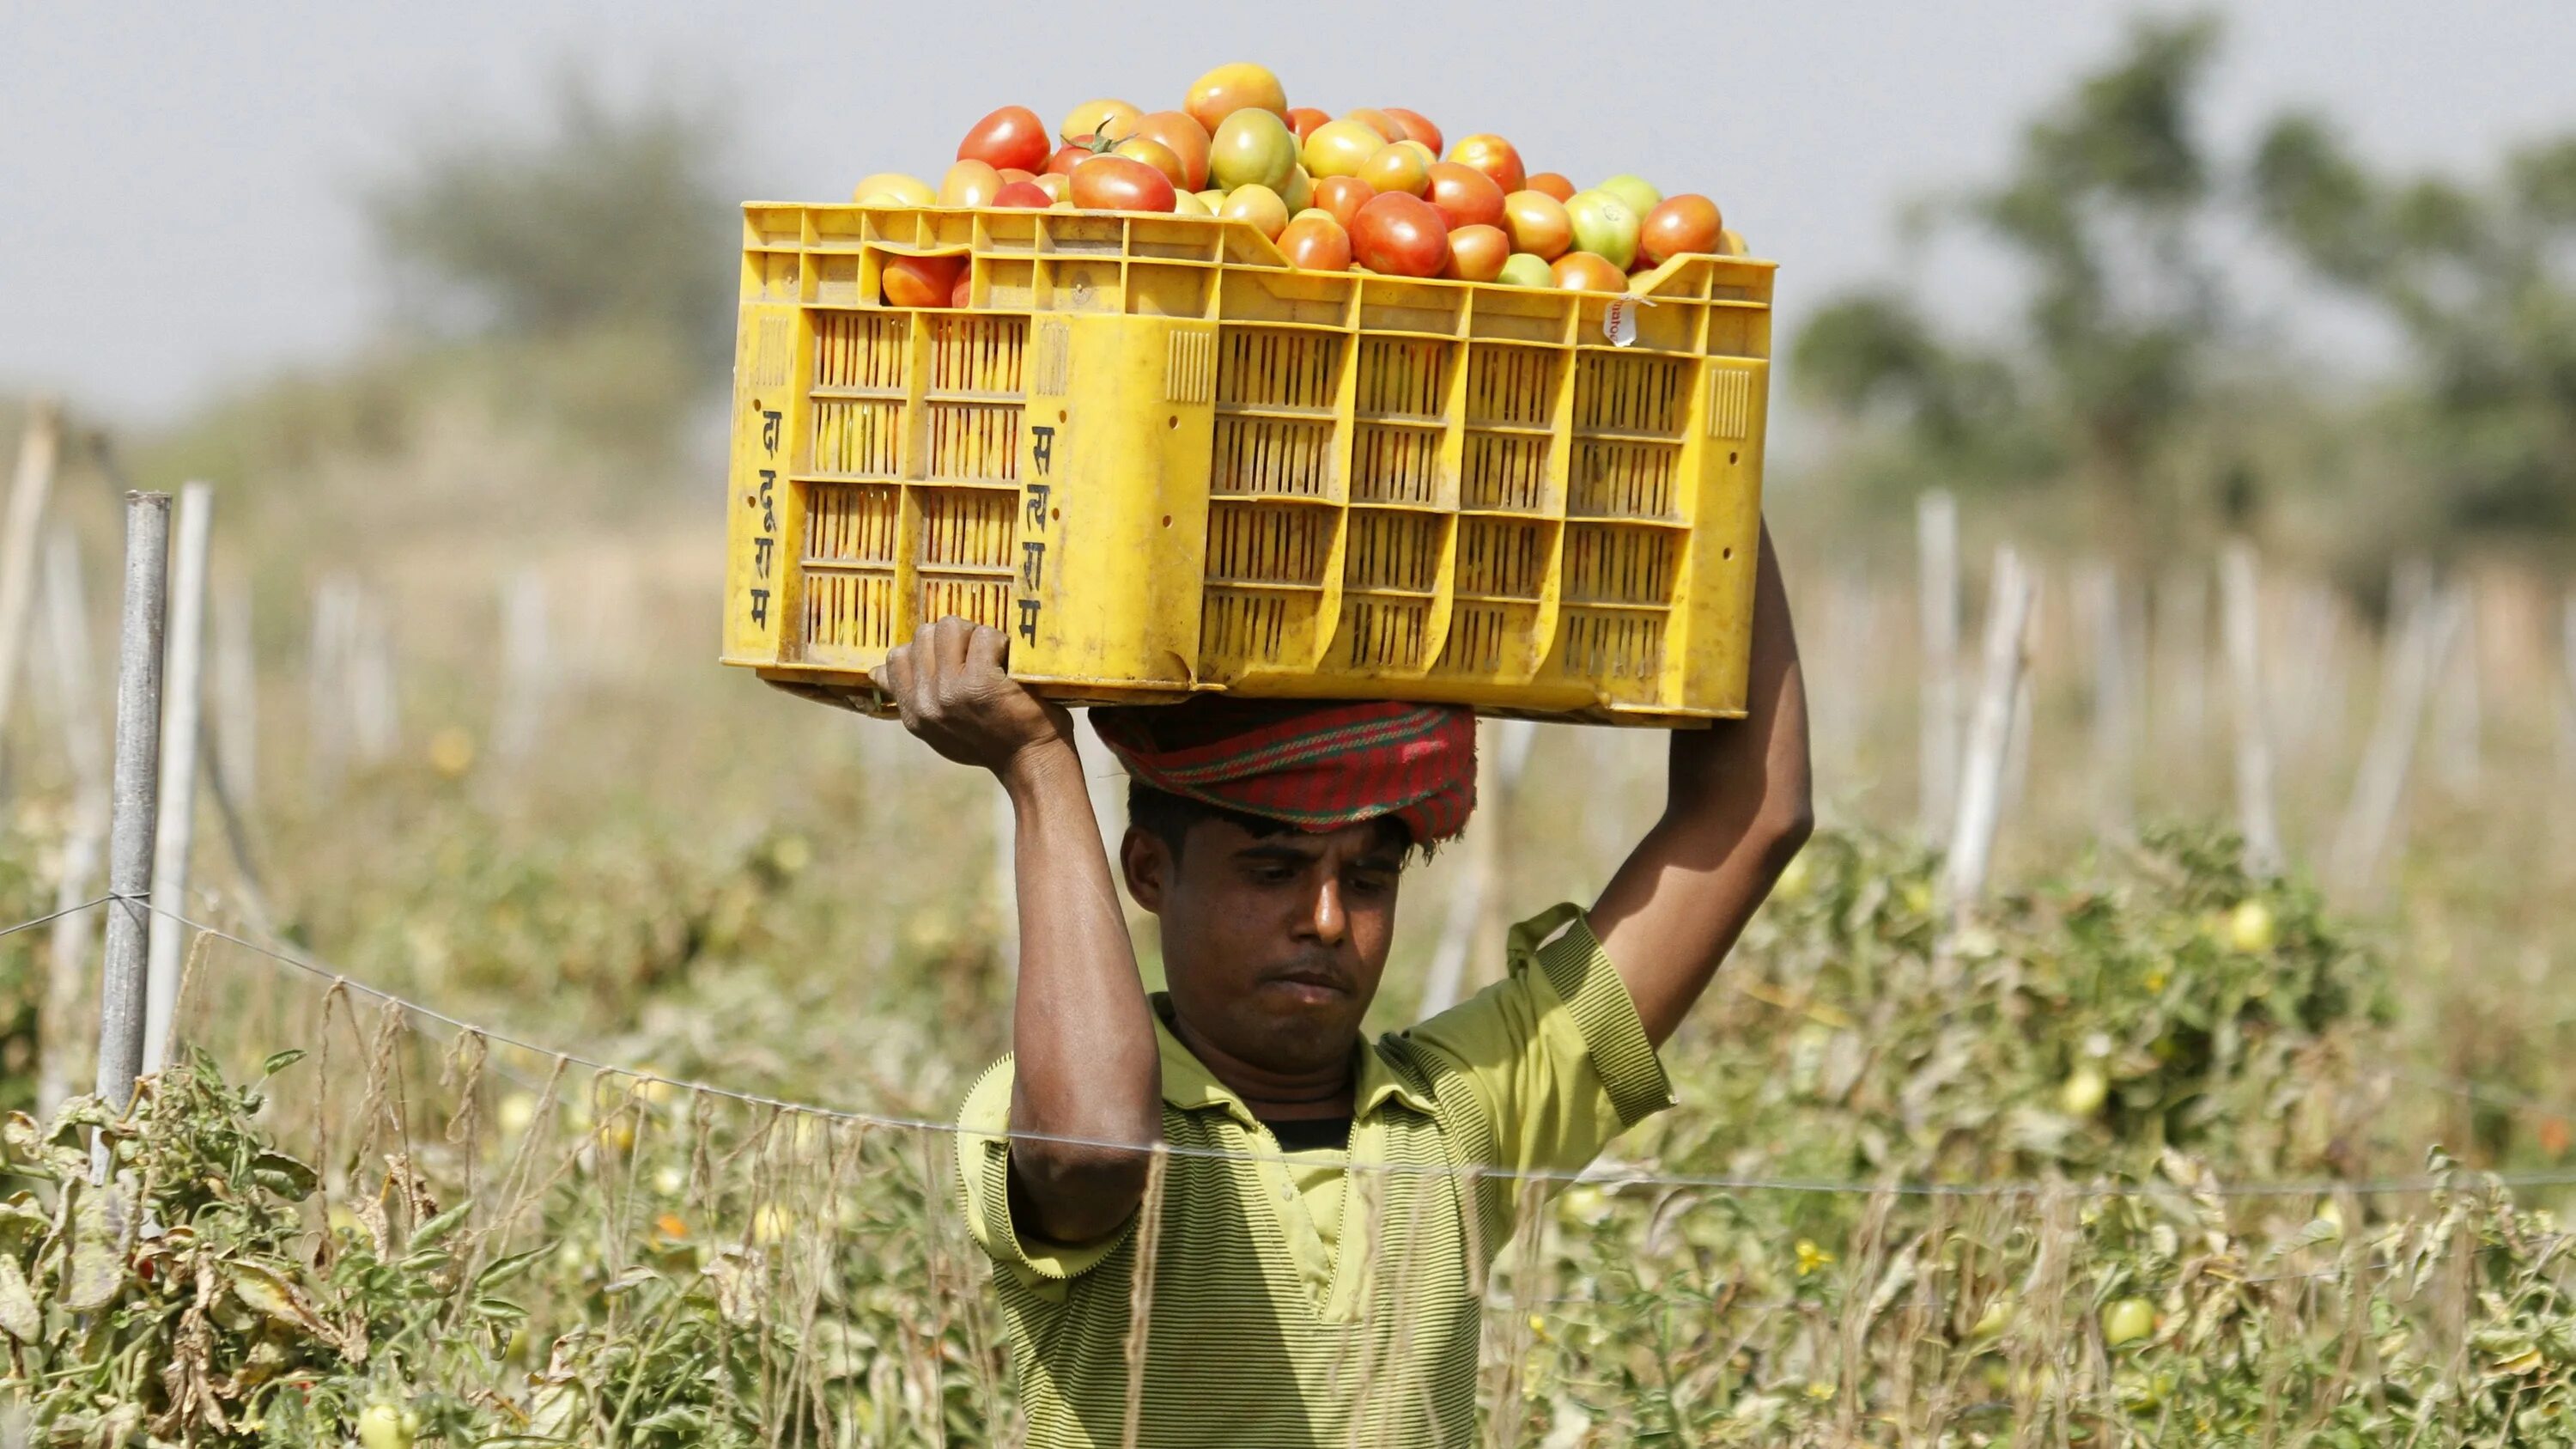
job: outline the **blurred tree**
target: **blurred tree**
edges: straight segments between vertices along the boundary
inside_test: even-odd
[[[2252,190],[2261,219],[2319,278],[2379,310],[2407,343],[2407,387],[2380,415],[2415,472],[2430,485],[2433,523],[2457,531],[2519,534],[2576,531],[2576,136],[2512,152],[2497,180],[2479,189],[2432,177],[2400,182],[2371,174],[2349,155],[2330,126],[2314,116],[2296,115],[2276,121],[2261,142],[2252,166]]]
[[[719,373],[731,356],[736,209],[721,185],[720,136],[709,115],[658,96],[622,108],[605,101],[590,84],[573,75],[562,84],[551,132],[533,137],[484,136],[437,141],[408,167],[371,188],[366,205],[383,250],[407,279],[474,330],[555,340],[593,329],[665,331],[695,367]]]

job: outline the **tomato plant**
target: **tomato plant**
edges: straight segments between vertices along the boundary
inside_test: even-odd
[[[1375,272],[1408,277],[1436,277],[1448,258],[1448,229],[1445,216],[1428,202],[1401,192],[1385,192],[1372,198],[1359,209],[1350,231],[1355,259]]]
[[[957,147],[956,160],[978,160],[999,170],[1018,169],[1033,171],[1043,165],[1052,148],[1049,136],[1036,112],[1022,106],[1004,106],[989,113],[972,127]]]

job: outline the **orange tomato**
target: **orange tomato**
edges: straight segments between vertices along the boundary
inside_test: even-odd
[[[1527,188],[1541,192],[1560,202],[1570,199],[1577,190],[1569,178],[1560,173],[1542,172],[1528,176]]]
[[[957,149],[957,160],[979,160],[1003,170],[1016,168],[1033,170],[1043,163],[1051,147],[1038,116],[1026,107],[1006,106],[993,111],[972,127]]]
[[[1174,188],[1167,174],[1143,160],[1123,155],[1112,154],[1094,157],[1077,168],[1071,176],[1071,199],[1077,208],[1087,210],[1170,212],[1174,204]]]
[[[889,305],[907,307],[936,307],[948,305],[960,273],[965,270],[968,260],[965,255],[925,256],[888,256],[881,271],[881,289],[884,301]]]
[[[1277,193],[1260,184],[1247,184],[1231,191],[1218,211],[1219,218],[1246,222],[1274,241],[1281,235],[1288,223],[1290,213]]]
[[[1557,287],[1561,289],[1623,293],[1629,284],[1627,275],[1605,258],[1586,252],[1569,252],[1558,258],[1551,267]]]
[[[1545,261],[1551,261],[1565,252],[1572,242],[1571,220],[1561,201],[1534,188],[1510,193],[1504,200],[1502,225],[1511,240],[1514,250],[1534,255]]]
[[[968,308],[971,304],[972,273],[970,267],[960,269],[948,300],[948,305],[953,308]]]
[[[1648,263],[1659,264],[1677,254],[1717,254],[1723,242],[1723,222],[1720,210],[1709,198],[1695,194],[1681,194],[1664,199],[1645,216],[1639,236],[1639,252]]]
[[[1341,223],[1329,215],[1311,211],[1288,223],[1276,240],[1292,265],[1303,269],[1327,271],[1347,271],[1352,258],[1351,239]]]
[[[998,207],[1044,209],[1051,205],[1053,198],[1035,180],[1006,182],[989,204]]]
[[[999,168],[997,172],[1004,184],[1034,181],[1037,173],[1031,170],[1019,168]]]
[[[1505,193],[1485,173],[1455,162],[1441,162],[1429,166],[1426,199],[1443,212],[1452,230],[1469,225],[1496,225],[1504,219]]]
[[[1449,255],[1442,276],[1475,282],[1488,282],[1498,277],[1512,250],[1511,242],[1501,228],[1488,224],[1469,224],[1455,227],[1448,236]]]
[[[1135,124],[1143,114],[1139,108],[1124,100],[1102,99],[1086,102],[1067,113],[1057,135],[1067,139],[1095,135],[1121,139],[1133,133]]]
[[[1308,107],[1297,107],[1289,110],[1285,117],[1293,133],[1301,144],[1316,130],[1333,119],[1328,113],[1318,108]]]
[[[1036,178],[1032,184],[1038,187],[1047,197],[1050,204],[1068,202],[1071,194],[1069,176],[1064,173],[1049,172]]]
[[[978,160],[961,160],[953,165],[942,179],[938,194],[938,205],[945,207],[988,207],[1005,183],[997,168]]]
[[[1314,182],[1314,204],[1330,213],[1346,228],[1361,206],[1376,193],[1368,183],[1354,176],[1329,176]]]
[[[1202,75],[1189,89],[1183,109],[1212,135],[1224,118],[1240,108],[1253,107],[1268,110],[1286,118],[1288,109],[1282,84],[1276,74],[1264,67],[1247,61],[1218,66]]]
[[[1437,154],[1443,146],[1442,134],[1438,126],[1419,113],[1408,109],[1390,107],[1382,109],[1382,113],[1393,120],[1404,132],[1403,139],[1411,139],[1424,145]]]
[[[1526,175],[1520,156],[1508,141],[1497,135],[1480,133],[1462,138],[1450,151],[1447,160],[1469,166],[1486,174],[1505,194],[1527,188]]]
[[[1155,141],[1169,148],[1180,160],[1186,175],[1174,182],[1181,189],[1194,192],[1205,188],[1210,150],[1210,133],[1185,113],[1176,110],[1147,113],[1135,125],[1135,136]]]
[[[1359,178],[1379,193],[1399,193],[1420,197],[1429,187],[1429,164],[1425,162],[1418,148],[1402,144],[1390,144],[1376,151],[1360,170]]]
[[[1156,169],[1177,189],[1184,187],[1188,179],[1188,172],[1181,158],[1171,148],[1156,140],[1141,136],[1135,136],[1119,143],[1112,154],[1141,162]]]
[[[1341,119],[1360,122],[1378,133],[1384,142],[1393,142],[1408,139],[1410,133],[1385,112],[1372,108],[1357,108],[1344,113]]]

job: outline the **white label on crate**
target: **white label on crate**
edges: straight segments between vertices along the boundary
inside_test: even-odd
[[[1652,300],[1629,292],[1613,300],[1605,311],[1602,322],[1603,335],[1615,346],[1624,347],[1634,344],[1637,333],[1636,310],[1639,306],[1651,307],[1657,304]]]

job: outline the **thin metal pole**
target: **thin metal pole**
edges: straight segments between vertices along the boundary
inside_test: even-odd
[[[59,409],[52,401],[39,399],[30,406],[4,531],[0,533],[0,727],[5,727],[17,689],[35,591],[40,529],[54,480],[60,449],[61,425]]]
[[[110,840],[109,903],[103,960],[100,1038],[96,1084],[98,1092],[120,1111],[130,1102],[143,1059],[146,999],[146,902],[151,891],[157,794],[160,698],[171,496],[164,493],[128,492],[126,558],[121,619]]]
[[[184,928],[176,918],[186,914],[199,750],[212,486],[202,481],[184,484],[178,501],[175,556],[169,579],[168,626],[159,754],[159,797],[151,891],[156,913],[148,923],[148,965],[143,1070],[148,1075],[166,1066],[179,986]]]
[[[2007,546],[1997,551],[1986,622],[1982,680],[1960,779],[1958,807],[1942,880],[1943,908],[1954,926],[1964,921],[1982,895],[1999,823],[2003,784],[2018,696],[2027,662],[2028,632],[2037,587],[2017,554]]]

